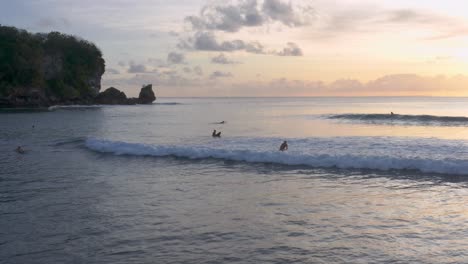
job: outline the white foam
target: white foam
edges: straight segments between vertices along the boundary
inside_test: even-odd
[[[156,105],[181,105],[181,103],[175,102],[156,102],[152,104]]]
[[[340,138],[318,139],[297,139],[289,140],[290,150],[286,152],[280,152],[276,148],[281,139],[271,138],[236,138],[219,140],[193,145],[155,145],[95,139],[86,140],[85,146],[94,151],[119,155],[154,156],[158,157],[171,156],[193,159],[201,159],[212,158],[236,161],[251,162],[274,163],[288,165],[302,165],[316,167],[358,169],[394,170],[416,170],[421,172],[434,173],[468,175],[468,156],[466,152],[466,143],[446,141],[442,144],[434,139],[408,139],[370,138]]]
[[[381,123],[384,124],[393,124],[416,125],[446,126],[468,126],[468,117],[462,116],[445,116],[423,115],[414,115],[392,114],[339,114],[335,115],[329,115],[324,117],[331,119],[345,120],[353,122],[357,122],[377,124]]]
[[[48,107],[49,112],[50,111],[52,111],[60,109],[89,109],[100,108],[103,106],[101,105],[55,105]]]

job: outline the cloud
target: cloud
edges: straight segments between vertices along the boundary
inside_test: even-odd
[[[292,27],[302,26],[308,24],[308,20],[305,17],[305,11],[309,11],[313,10],[310,7],[302,8],[298,10],[294,10],[291,2],[286,3],[279,0],[265,0],[262,7],[263,12],[270,20],[274,21],[278,21],[282,23],[287,26]]]
[[[121,73],[117,70],[112,68],[107,68],[105,71],[105,73],[112,74],[119,74]]]
[[[245,44],[244,41],[240,40],[225,41],[220,43],[214,37],[213,33],[209,32],[197,32],[194,37],[193,43],[193,47],[195,50],[214,51],[230,51],[241,50],[245,48]]]
[[[246,1],[238,2],[237,5],[206,5],[201,10],[199,16],[189,16],[185,18],[185,21],[190,23],[195,30],[217,30],[229,32],[237,32],[243,27],[261,26],[264,22],[264,18],[258,9],[258,5],[256,0],[248,0]]]
[[[302,56],[303,54],[302,49],[296,44],[292,42],[288,42],[286,47],[279,51],[267,51],[264,45],[260,43],[255,41],[247,42],[239,39],[222,41],[217,40],[212,32],[196,32],[194,37],[184,40],[180,40],[178,47],[182,49],[200,51],[214,51],[225,52],[244,51],[249,53],[260,54],[266,54],[284,56]],[[211,62],[216,63],[226,64],[228,63],[215,62],[216,59]]]
[[[142,64],[135,64],[131,63],[129,68],[127,72],[130,73],[143,73],[147,72],[146,66]]]
[[[215,71],[210,75],[210,79],[224,78],[233,77],[232,73],[228,72]]]
[[[194,68],[193,66],[193,71],[196,75],[201,76],[203,75],[203,69],[199,66],[195,66]]]
[[[266,82],[251,82],[237,83],[232,85],[231,96],[406,96],[410,95],[415,96],[453,96],[468,95],[466,88],[468,85],[468,76],[460,75],[450,77],[442,76],[423,76],[412,74],[397,74],[395,75],[387,75],[368,82],[361,82],[357,80],[349,79],[341,79],[327,84],[321,81],[291,80],[285,78],[281,78]]]
[[[415,10],[409,9],[398,9],[396,10],[390,10],[385,12],[385,16],[384,22],[395,23],[427,23],[431,24],[445,19],[441,17],[436,15]]]
[[[66,27],[70,26],[70,23],[68,19],[64,18],[52,18],[49,17],[45,18],[41,18],[37,23],[37,25],[41,28],[49,28],[60,27],[65,26]]]
[[[453,30],[448,30],[426,38],[426,40],[438,40],[450,38],[465,36],[468,36],[468,26],[464,27],[462,27],[451,29]]]
[[[178,74],[176,71],[166,71],[164,72],[146,73],[140,74],[136,74],[130,78],[116,78],[112,79],[106,78],[103,82],[103,86],[121,86],[128,91],[129,91],[129,95],[133,94],[137,95],[137,91],[132,87],[141,87],[142,84],[149,83],[153,84],[153,86],[157,86],[158,90],[166,88],[181,88],[176,90],[169,89],[178,95],[183,88],[192,88],[196,90],[207,83],[207,80],[203,81],[197,78],[188,78]]]
[[[298,45],[292,42],[288,42],[290,43],[287,43],[287,47],[283,48],[283,50],[276,53],[277,55],[282,56],[303,56],[303,53],[301,49]]]
[[[216,56],[211,59],[211,62],[215,64],[237,64],[239,63],[228,58],[222,53],[220,53],[220,54]]]
[[[50,27],[55,26],[55,21],[51,20],[53,19],[47,18],[43,18],[38,21],[37,25],[41,27],[46,28]]]
[[[268,23],[279,22],[287,26],[295,27],[304,25],[308,23],[307,16],[311,8],[295,6],[290,2],[286,3],[279,0],[264,0],[262,5],[256,0],[246,0],[244,1],[238,1],[233,4],[219,5],[214,4],[206,5],[202,8],[198,16],[187,16],[185,19],[192,27],[195,31],[214,30],[228,32],[237,32],[244,27],[256,27],[264,25]]]
[[[167,62],[170,64],[181,64],[185,63],[185,55],[181,53],[171,52],[170,52],[167,57]]]
[[[429,30],[431,35],[425,39],[433,40],[468,35],[468,26],[465,21],[431,12],[423,10],[413,9],[387,9],[374,5],[359,5],[348,5],[344,8],[334,7],[325,15],[320,16],[313,27],[320,36],[325,37],[336,36],[340,34],[359,32],[370,33],[382,31],[397,27],[405,27],[404,30],[419,28]]]
[[[167,70],[159,72],[159,74],[166,76],[175,76],[179,73],[175,70]]]
[[[178,45],[179,48],[183,49],[205,51],[222,51],[226,52],[239,51],[243,50],[247,52],[252,53],[260,54],[265,53],[263,45],[257,42],[246,42],[240,39],[225,41],[220,42],[216,40],[214,34],[211,32],[197,32],[193,37],[186,40],[181,40]]]
[[[192,81],[191,80],[176,74],[161,74],[159,75],[137,75],[133,77],[133,78],[129,80],[129,83],[137,84],[140,83],[151,83],[156,86],[176,87],[193,85]]]
[[[201,51],[213,51],[226,52],[243,51],[256,54],[272,54],[282,56],[302,56],[303,52],[295,43],[290,42],[287,47],[280,51],[266,51],[265,46],[257,41],[246,41],[241,39],[225,40],[218,40],[214,32],[218,31],[233,33],[237,32],[244,27],[255,27],[277,22],[290,27],[297,27],[307,25],[309,21],[310,14],[312,9],[308,6],[304,7],[280,0],[265,0],[261,1],[253,0],[245,0],[227,4],[210,4],[203,7],[198,16],[189,16],[185,18],[185,21],[190,23],[194,30],[193,37],[179,39],[177,47],[184,50]],[[213,63],[229,64],[226,61],[213,59]]]
[[[172,30],[168,32],[168,35],[174,37],[178,37],[179,35],[179,33],[175,31],[173,31]]]

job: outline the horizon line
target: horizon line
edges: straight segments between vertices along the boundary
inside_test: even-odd
[[[157,98],[467,98],[468,100],[468,96],[438,96],[424,95],[392,96],[384,96],[376,95],[378,96],[368,95],[364,95],[362,96],[157,96]]]

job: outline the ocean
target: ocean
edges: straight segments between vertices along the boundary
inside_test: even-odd
[[[52,107],[38,111],[22,110],[0,110],[0,263],[468,263],[468,98],[395,97],[331,98],[160,98],[153,105]],[[282,141],[288,141],[289,149],[283,152],[278,150]],[[221,138],[211,137],[213,130],[222,131]],[[15,153],[16,146],[23,146],[25,154]]]

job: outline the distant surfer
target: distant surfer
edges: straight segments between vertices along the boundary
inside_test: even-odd
[[[392,116],[395,114],[392,112],[389,114]]]
[[[217,124],[225,124],[225,121],[222,121]]]
[[[212,137],[221,137],[221,132],[217,132],[216,130],[213,130]]]
[[[284,141],[281,145],[279,149],[280,151],[284,151],[288,150],[288,146],[287,141]]]
[[[15,150],[16,152],[20,154],[24,154],[25,153],[24,149],[20,146],[18,146]]]

